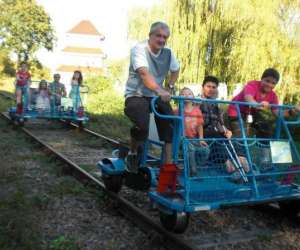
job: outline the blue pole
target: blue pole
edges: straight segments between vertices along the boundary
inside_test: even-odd
[[[190,202],[189,196],[190,194],[190,187],[189,170],[189,163],[187,155],[188,155],[187,143],[190,141],[183,139],[183,149],[184,167],[184,179],[185,195],[185,199],[186,203],[185,206],[189,206]]]
[[[235,104],[236,109],[238,114],[238,118],[242,135],[243,141],[243,143],[245,147],[246,151],[247,159],[249,162],[250,167],[253,173],[252,162],[252,160],[247,140],[247,136],[245,131],[244,124],[240,110],[239,104]],[[252,179],[253,183],[253,187],[255,192],[255,196],[258,197],[259,195],[259,194],[255,177],[254,175]]]
[[[293,139],[292,138],[291,134],[285,121],[283,120],[282,119],[282,123],[286,133],[287,133],[288,139],[291,144],[292,148],[295,153],[297,160],[297,162],[300,162],[300,157],[296,146]]]
[[[277,139],[279,139],[281,134],[281,123],[282,125],[281,121],[283,120],[283,110],[281,109],[279,109],[279,113],[277,118],[276,121],[275,137]]]

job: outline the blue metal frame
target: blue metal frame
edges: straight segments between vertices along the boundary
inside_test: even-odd
[[[29,86],[27,85],[22,87],[18,86],[18,88],[22,88],[22,96],[23,110],[21,114],[16,113],[16,107],[9,108],[9,115],[15,119],[58,119],[69,120],[77,122],[85,123],[90,119],[86,115],[80,116],[77,114],[79,106],[82,106],[80,95],[80,86],[76,86],[75,95],[72,99],[75,106],[74,108],[69,108],[66,110],[57,108],[59,106],[53,106],[53,101],[52,103],[49,97],[50,109],[51,110],[39,111],[32,104],[31,108],[28,104],[30,98],[29,95]],[[39,82],[37,81],[30,81],[33,82]]]
[[[300,158],[296,146],[290,133],[288,125],[300,125],[300,117],[295,121],[284,121],[283,110],[295,108],[290,105],[269,105],[273,108],[279,109],[274,138],[253,138],[247,137],[240,109],[242,105],[257,107],[261,105],[257,103],[233,102],[220,100],[180,97],[171,97],[178,105],[178,115],[165,115],[158,113],[155,107],[157,97],[152,99],[151,106],[153,113],[160,118],[173,120],[174,124],[172,151],[174,163],[181,167],[178,182],[177,195],[170,195],[153,191],[157,185],[157,180],[159,173],[159,168],[163,162],[163,153],[160,157],[154,157],[149,154],[149,149],[151,144],[161,147],[161,153],[163,150],[164,144],[160,142],[151,140],[147,140],[144,146],[144,151],[141,163],[142,168],[149,166],[152,177],[152,187],[148,194],[153,201],[158,203],[166,210],[171,210],[190,212],[215,209],[225,206],[251,204],[289,199],[300,199],[300,188],[293,183],[286,184],[280,179],[290,174],[299,174],[300,170],[294,169],[290,167],[300,163]],[[244,175],[250,181],[241,183],[236,183],[231,180],[231,175],[225,171],[224,164],[203,162],[199,176],[190,176],[190,163],[188,158],[189,148],[189,144],[200,141],[200,139],[190,139],[185,136],[184,119],[184,101],[191,101],[197,103],[206,102],[211,103],[232,104],[236,106],[239,123],[242,129],[242,138],[231,138],[232,144],[241,146],[245,151],[245,156],[249,162],[250,172]],[[270,162],[269,169],[265,170],[260,165],[259,159],[256,155],[264,147],[268,149],[268,145],[273,141],[289,142],[291,148],[293,160],[292,164],[277,164]],[[104,159],[97,164],[100,169],[107,175],[122,174],[125,168],[125,162],[111,159]],[[221,138],[210,138],[205,140],[209,146],[221,144],[227,139]],[[282,131],[286,132],[286,138],[282,138]],[[150,167],[154,163],[156,167]]]
[[[233,205],[249,204],[296,198],[300,198],[300,189],[295,184],[287,185],[280,184],[276,178],[290,174],[299,174],[300,170],[281,169],[281,166],[274,170],[274,164],[272,164],[272,171],[266,173],[258,172],[252,158],[253,145],[257,145],[259,151],[260,141],[266,142],[271,141],[289,141],[293,155],[293,161],[290,165],[300,164],[300,160],[298,151],[289,130],[288,125],[300,125],[300,115],[297,121],[284,121],[283,109],[291,109],[295,107],[288,105],[270,105],[271,108],[279,109],[274,138],[269,139],[263,138],[247,138],[244,126],[244,122],[241,115],[240,106],[245,106],[259,107],[259,103],[232,102],[228,101],[197,98],[177,97],[171,97],[178,103],[179,109],[179,115],[167,115],[159,114],[155,108],[155,103],[158,98],[153,98],[151,105],[152,110],[156,116],[165,119],[170,119],[174,120],[173,154],[174,163],[179,163],[179,150],[182,145],[183,163],[184,168],[180,175],[179,180],[181,187],[176,192],[182,199],[174,199],[170,196],[153,191],[149,192],[150,198],[166,208],[172,210],[191,212],[214,209],[224,206]],[[191,177],[189,174],[190,166],[187,158],[188,150],[188,144],[199,139],[189,139],[185,137],[184,130],[184,102],[188,100],[197,103],[205,102],[212,103],[231,104],[235,105],[238,115],[238,120],[241,128],[242,138],[232,138],[231,140],[235,142],[239,142],[245,150],[247,159],[250,167],[250,172],[246,175],[250,182],[237,184],[230,181],[230,175],[225,173],[216,175]],[[214,139],[205,139],[206,142],[215,143],[225,139],[216,138]],[[287,139],[281,139],[282,129],[286,132]],[[216,188],[219,184],[220,188]],[[195,198],[198,194],[199,198]],[[228,197],[223,199],[222,197]]]

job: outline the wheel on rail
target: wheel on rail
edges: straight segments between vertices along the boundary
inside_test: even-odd
[[[289,216],[296,217],[299,215],[300,209],[300,200],[284,200],[286,201],[282,201],[278,202],[279,206],[282,211],[283,212]]]
[[[25,122],[23,118],[15,118],[15,116],[12,120],[12,122],[15,128],[22,127],[24,126]]]
[[[189,220],[189,214],[185,212],[182,212],[174,211],[171,213],[167,213],[163,211],[160,211],[160,221],[164,228],[168,230],[169,231],[176,233],[184,233],[188,226]]]
[[[145,191],[149,189],[151,185],[151,173],[149,168],[145,167],[141,167],[138,169],[138,173],[141,177],[142,181],[141,186],[141,190]]]
[[[79,131],[83,131],[84,129],[84,123],[81,121],[78,122],[78,127]]]
[[[71,120],[67,119],[63,120],[64,127],[66,128],[70,128],[71,126]]]
[[[129,171],[124,171],[124,185],[125,185],[131,189],[136,190],[145,191],[149,190],[149,189],[151,185],[151,173],[148,167],[139,167],[138,171],[137,173],[127,172]]]
[[[23,127],[25,123],[24,120],[19,120],[18,122],[18,126]]]
[[[110,192],[118,193],[121,189],[123,182],[123,176],[121,175],[104,175],[103,178],[104,184],[107,190],[112,191]]]

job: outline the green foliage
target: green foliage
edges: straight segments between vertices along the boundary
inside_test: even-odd
[[[39,239],[39,235],[37,227],[34,222],[34,210],[32,209],[31,202],[25,195],[24,191],[18,190],[14,194],[7,198],[1,200],[0,205],[0,249],[41,249],[37,246],[40,244]]]
[[[29,70],[32,76],[32,80],[49,79],[51,79],[51,76],[50,69],[42,65],[38,60],[34,59],[30,62],[30,68]]]
[[[113,138],[128,139],[130,123],[125,116],[123,111],[124,107],[124,102],[123,91],[117,91],[117,86],[114,78],[108,78],[101,76],[91,76],[93,77],[87,78],[86,83],[90,90],[86,101],[87,105],[86,108],[90,115],[90,120],[89,127],[104,134]]]
[[[109,77],[113,79],[115,81],[125,82],[128,72],[127,73],[128,63],[128,59],[126,58],[124,59],[109,61],[108,63]]]
[[[42,6],[38,5],[35,0],[29,0],[25,1],[21,0],[2,0],[0,3],[0,28],[1,46],[6,48],[13,52],[17,55],[19,61],[27,61],[33,58],[33,54],[40,48],[45,48],[50,51],[53,47],[54,37],[54,32],[50,18],[44,10]]]
[[[300,39],[299,35],[300,25],[300,2],[291,0],[277,0],[273,1],[263,0],[164,0],[160,7],[156,6],[152,10],[138,9],[133,9],[130,13],[128,38],[141,40],[145,39],[151,23],[158,20],[166,20],[171,29],[171,35],[168,44],[174,51],[181,64],[181,71],[178,83],[201,82],[204,76],[208,74],[213,74],[219,77],[221,81],[226,82],[231,90],[235,87],[235,83],[248,81],[254,79],[259,79],[264,69],[275,66],[280,72],[283,78],[277,89],[280,99],[289,102],[300,101],[300,50]]]
[[[59,237],[51,242],[50,246],[50,250],[75,250],[79,249],[74,241],[75,240],[65,238],[64,236],[59,236]]]
[[[66,195],[77,195],[81,194],[85,191],[83,186],[79,183],[74,178],[69,176],[65,176],[65,177],[61,179],[61,181],[52,187],[51,194],[61,198],[62,197],[63,197]]]
[[[5,112],[7,111],[9,107],[13,106],[15,103],[13,100],[9,99],[7,99],[1,98],[0,103],[0,112]],[[1,149],[1,145],[0,147]]]
[[[128,15],[129,20],[128,25],[128,37],[129,39],[138,40],[143,40],[147,38],[149,32],[149,28],[152,23],[158,21],[165,19],[165,9],[160,5],[155,5],[150,9],[149,9],[141,7],[135,7],[129,10]]]
[[[112,82],[111,79],[101,75],[99,76],[92,76],[88,78],[87,79],[85,82],[89,89],[89,94],[94,95],[100,93],[104,91],[111,90],[112,86]]]
[[[3,50],[0,50],[0,75],[7,76],[5,77],[10,77],[15,76],[15,66],[14,64],[11,60],[9,56],[9,51],[5,49],[1,49]]]

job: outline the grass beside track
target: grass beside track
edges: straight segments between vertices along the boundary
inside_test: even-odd
[[[76,197],[76,199],[90,197],[92,191],[83,186],[72,177],[63,175],[61,168],[56,165],[58,164],[43,153],[36,145],[32,144],[22,132],[18,130],[13,130],[11,126],[4,120],[0,119],[0,226],[0,249],[50,249],[54,250],[67,249],[74,250],[79,248],[76,243],[76,239],[74,239],[68,235],[59,234],[49,237],[43,231],[43,221],[49,212],[49,205],[61,200],[67,199],[71,197]],[[0,98],[0,111],[3,112],[11,105],[11,101]]]

